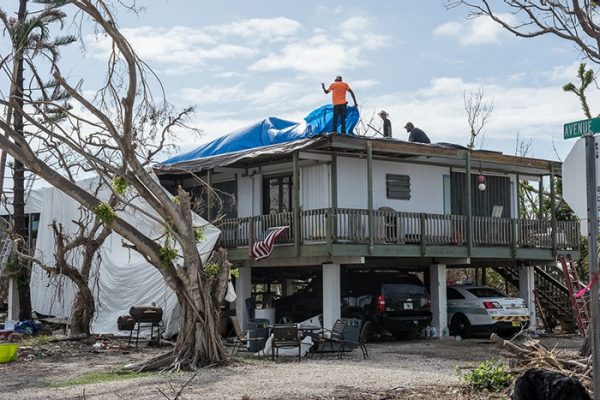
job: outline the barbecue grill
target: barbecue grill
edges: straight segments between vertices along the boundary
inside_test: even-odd
[[[158,346],[160,346],[161,340],[161,332],[163,311],[161,307],[157,307],[153,305],[139,305],[130,307],[129,313],[133,321],[133,325],[130,330],[129,345],[131,344],[132,335],[136,325],[137,326],[136,339],[136,348],[138,345],[139,336],[141,325],[150,326],[150,341],[152,341],[155,327],[157,328],[157,340]],[[123,325],[129,325],[128,323]]]

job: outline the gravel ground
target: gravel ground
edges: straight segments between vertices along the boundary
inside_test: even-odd
[[[487,340],[474,339],[462,341],[442,340],[420,340],[405,342],[368,343],[370,358],[363,361],[360,351],[355,351],[341,360],[331,356],[303,360],[299,363],[290,358],[284,358],[275,364],[268,359],[257,359],[248,355],[241,357],[238,362],[226,368],[201,370],[183,390],[180,399],[235,399],[239,400],[278,399],[412,399],[429,398],[457,400],[487,398],[463,393],[456,370],[471,368],[479,362],[499,355],[500,350]],[[160,350],[141,347],[139,351],[127,351],[121,347],[113,345],[111,350],[97,354],[90,347],[65,348],[66,344],[47,344],[57,353],[39,357],[23,356],[15,363],[0,365],[0,399],[156,399],[175,398],[177,392],[194,375],[189,373],[175,374],[154,374],[140,378],[50,389],[50,385],[95,371],[105,371],[154,354]],[[578,337],[544,338],[547,345],[574,352],[582,342]]]

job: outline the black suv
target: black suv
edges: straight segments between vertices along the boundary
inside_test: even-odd
[[[343,270],[341,274],[341,295],[342,299],[341,312],[342,317],[358,318],[372,321],[374,332],[386,330],[399,339],[413,339],[431,322],[431,316],[428,291],[417,276],[396,271],[350,270]],[[312,278],[307,287],[298,291],[293,295],[280,298],[275,302],[277,322],[282,323],[298,322],[322,313],[322,283],[321,276]]]

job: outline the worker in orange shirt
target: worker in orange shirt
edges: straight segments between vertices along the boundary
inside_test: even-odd
[[[337,133],[338,119],[341,118],[341,133],[346,134],[346,123],[347,107],[346,92],[350,93],[354,102],[355,108],[357,105],[356,99],[354,93],[348,84],[342,81],[342,76],[337,76],[332,84],[326,90],[324,83],[321,83],[323,91],[327,94],[332,91],[333,113],[333,131]]]

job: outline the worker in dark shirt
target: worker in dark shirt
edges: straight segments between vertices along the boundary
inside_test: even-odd
[[[431,143],[430,139],[428,137],[423,130],[420,129],[415,127],[412,122],[407,122],[404,128],[408,131],[406,132],[409,133],[409,137],[408,141],[410,142],[423,143]]]
[[[389,115],[386,111],[382,110],[377,114],[382,118],[383,122],[383,136],[386,138],[392,138],[392,132],[391,121],[387,118]]]

